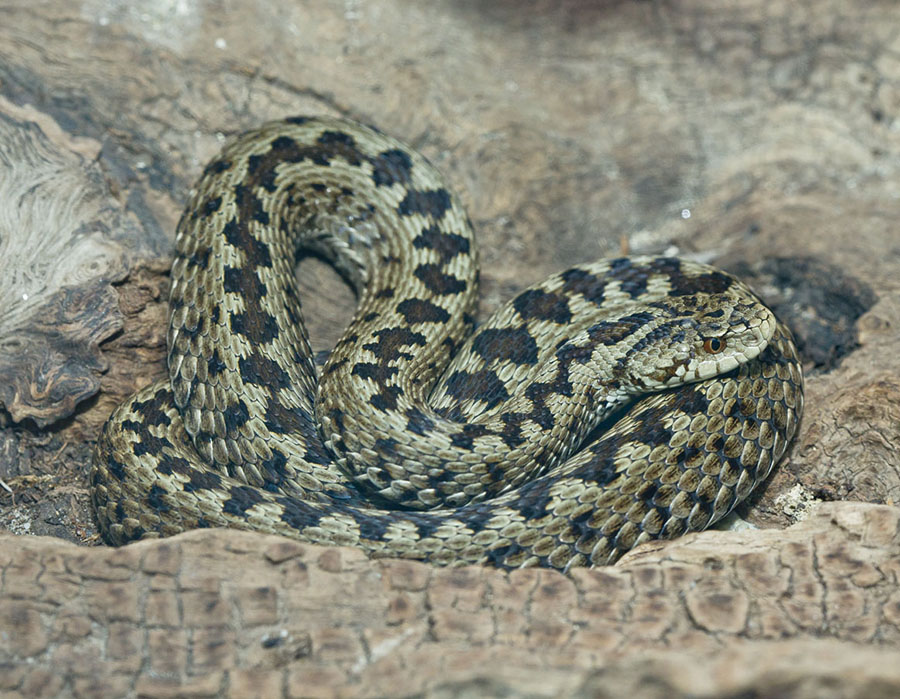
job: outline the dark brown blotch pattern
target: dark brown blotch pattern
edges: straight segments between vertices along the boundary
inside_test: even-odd
[[[245,269],[224,269],[227,289],[241,294],[246,309],[229,317],[232,329],[254,343],[277,337],[277,328],[269,328],[265,310],[247,298],[267,293],[257,268],[271,266],[270,248],[250,234],[247,222],[272,225],[259,195],[276,190],[279,163],[304,160],[327,167],[337,157],[354,166],[369,162],[376,187],[412,182],[412,161],[403,150],[386,150],[371,158],[362,151],[352,136],[340,130],[326,129],[313,144],[300,144],[286,135],[271,140],[269,152],[248,158],[249,180],[233,190],[242,226],[232,221],[225,231],[226,240],[244,253]],[[647,290],[648,267],[624,258],[611,263],[609,274],[599,277],[579,268],[564,272],[562,294],[531,290],[520,296],[514,305],[521,318],[567,323],[572,316],[565,297],[577,294],[596,304],[602,304],[609,280],[617,281],[622,292],[636,298]],[[464,424],[451,436],[454,444],[471,449],[478,438],[498,434],[511,446],[521,443],[523,423],[529,419],[548,429],[554,422],[546,404],[550,397],[571,392],[568,376],[571,363],[587,361],[590,349],[567,342],[557,347],[557,375],[550,381],[533,384],[525,391],[533,409],[520,413],[507,412],[501,416],[505,428],[498,433],[482,425]],[[395,375],[389,361],[410,358],[422,335],[405,327],[382,330],[365,346],[376,360],[354,364],[353,373],[377,384],[372,402],[386,410],[395,409],[399,388],[390,384]],[[469,253],[469,240],[427,226],[412,241],[414,248],[434,250],[440,262],[421,264],[414,273],[435,296],[462,293],[467,285],[441,268],[458,254]],[[282,519],[298,530],[317,525],[325,513],[346,512],[358,523],[362,537],[381,541],[398,514],[363,512],[330,502],[323,508],[281,497]],[[537,346],[524,328],[484,331],[473,340],[473,351],[486,362],[535,363]],[[265,420],[272,431],[297,430],[309,446],[304,458],[317,464],[330,461],[316,432],[312,416],[271,401]],[[732,282],[729,276],[713,272],[698,277],[684,274],[679,261],[661,257],[652,265],[669,276],[673,296],[723,292]],[[593,459],[573,475],[587,484],[606,486],[617,478],[613,460],[626,437],[614,435],[592,446]],[[525,518],[539,521],[554,516],[549,479],[539,479],[522,487],[508,505]],[[446,190],[411,189],[396,210],[402,216],[418,214],[433,222],[442,219],[452,203]],[[491,385],[502,385],[492,371],[456,372],[447,394],[485,397],[492,406],[503,400],[503,390],[491,391]],[[244,382],[275,387],[289,384],[285,370],[257,353],[243,359],[238,367]],[[581,548],[604,541],[597,531],[599,513],[586,512],[554,526],[557,540],[578,541]],[[647,503],[657,522],[666,522],[666,532],[679,533],[684,527],[666,520],[669,513],[664,505],[666,489],[659,480],[651,479],[637,486],[633,497]],[[447,322],[447,310],[425,299],[408,299],[395,308],[408,324]],[[511,542],[486,552],[486,557],[500,565],[513,565],[531,554],[550,564],[549,551]],[[261,491],[245,486],[230,486],[224,512],[244,519],[247,511],[266,497]],[[591,328],[594,341],[612,345],[645,321],[636,315]],[[672,432],[663,426],[664,412],[648,410],[637,416],[642,438],[656,444],[668,441]],[[490,504],[459,509],[454,515],[478,533],[495,514]],[[275,489],[286,470],[286,456],[278,451],[260,467],[267,475],[266,488]],[[408,432],[425,435],[435,428],[434,420],[415,407],[405,411]],[[149,417],[144,425],[122,422],[123,429],[146,430],[146,424],[166,425],[169,416],[151,400],[138,408]],[[732,470],[740,468],[735,440],[716,437],[704,445],[720,452]],[[183,490],[221,490],[219,475],[193,471]],[[444,516],[404,514],[422,536],[431,536],[444,522]],[[727,419],[755,423],[755,398],[733,401]],[[694,468],[704,451],[692,442],[671,458],[675,467]],[[149,506],[162,513],[169,510],[168,493],[154,485],[146,496]],[[210,217],[220,211],[222,200],[214,195],[194,210],[198,217]],[[247,421],[246,406],[239,402],[228,409],[230,427],[238,427]],[[384,459],[396,459],[396,441],[381,437],[374,446]],[[693,494],[694,501],[709,509],[717,489],[707,485]],[[188,472],[189,463],[174,457],[160,464],[160,472]],[[189,263],[204,270],[209,265],[210,249],[198,247]],[[214,377],[226,368],[216,352],[207,362],[207,373]],[[211,176],[233,167],[225,158],[210,163],[205,172]],[[166,439],[148,440],[146,448],[165,453],[171,446]],[[696,390],[682,407],[690,410],[692,400],[700,409],[705,398]],[[107,466],[117,479],[124,473],[124,466],[112,460]],[[632,533],[605,544],[624,547]],[[341,411],[331,411],[330,418],[342,429]],[[769,360],[787,363],[783,355],[773,350]],[[392,298],[393,290],[381,289],[377,298]],[[206,519],[198,516],[193,526],[207,526]],[[500,469],[490,468],[491,477],[501,477]],[[429,479],[436,485],[444,481],[440,476]],[[115,511],[126,517],[120,503]],[[308,123],[304,117],[289,122]]]
[[[572,315],[568,305],[568,301],[565,297],[553,292],[547,292],[541,289],[531,289],[514,298],[513,305],[523,320],[549,320],[561,325],[569,323]]]
[[[515,327],[513,328],[487,328],[477,333],[472,341],[472,350],[488,364],[501,361],[508,361],[518,365],[533,365],[537,363],[538,357],[538,348],[537,343],[526,327]]]
[[[397,210],[402,217],[418,214],[426,217],[435,222],[441,220],[452,205],[451,197],[448,191],[444,189],[435,190],[410,190],[398,205]]]
[[[485,369],[469,372],[460,370],[453,373],[446,380],[444,390],[447,395],[461,401],[473,399],[483,402],[488,409],[492,409],[510,397],[503,383],[492,370]],[[452,408],[442,411],[446,416],[452,416],[456,419],[464,419],[455,413]]]
[[[396,309],[399,314],[403,316],[406,322],[412,325],[420,323],[445,323],[450,320],[450,315],[448,311],[430,301],[421,299],[406,299],[397,305]]]
[[[245,338],[251,345],[266,344],[279,336],[279,325],[276,318],[263,309],[261,299],[267,294],[267,288],[252,268],[236,268],[227,266],[223,268],[224,278],[224,292],[240,294],[244,307],[243,311],[233,311],[230,316],[231,331]]]
[[[453,275],[442,271],[442,266],[437,264],[429,263],[421,263],[414,271],[414,276],[420,280],[430,292],[438,296],[444,296],[462,293],[467,287],[466,281],[459,279]]]
[[[398,149],[393,149],[382,152],[372,159],[372,178],[376,186],[392,186],[396,184],[405,184],[409,182],[411,177],[412,161],[408,153]]]
[[[653,321],[655,317],[648,312],[636,312],[611,321],[601,321],[591,326],[587,332],[591,342],[611,346],[616,345],[632,335],[643,326]]]
[[[441,232],[436,226],[432,225],[422,230],[412,241],[413,246],[418,249],[429,249],[437,252],[441,259],[445,264],[460,254],[468,254],[470,250],[470,243],[468,239],[457,234]]]

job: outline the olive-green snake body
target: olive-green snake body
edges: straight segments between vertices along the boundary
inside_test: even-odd
[[[604,565],[642,541],[703,529],[732,510],[772,470],[796,430],[802,409],[802,374],[790,333],[743,283],[712,267],[670,257],[623,257],[572,267],[524,291],[473,331],[478,268],[473,230],[457,199],[421,155],[373,129],[338,118],[297,118],[265,125],[232,141],[204,171],[178,227],[170,295],[169,378],[140,391],[113,413],[99,438],[91,478],[93,499],[104,536],[114,544],[201,527],[224,526],[281,534],[311,542],[357,546],[374,555],[422,559],[440,564],[487,563],[505,567]],[[357,290],[357,314],[320,371],[314,363],[302,318],[293,266],[301,248],[327,255]],[[625,415],[600,434],[596,427],[627,407]]]

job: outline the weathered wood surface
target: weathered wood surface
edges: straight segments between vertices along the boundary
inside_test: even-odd
[[[0,690],[43,696],[69,693],[81,696],[422,696],[529,696],[637,697],[807,696],[894,696],[900,681],[895,649],[900,641],[900,594],[897,590],[900,514],[894,507],[828,503],[807,520],[784,531],[722,532],[688,536],[668,547],[650,548],[612,568],[574,571],[568,578],[555,571],[528,569],[508,573],[486,568],[440,569],[413,561],[370,561],[357,550],[308,546],[281,538],[218,530],[190,532],[162,542],[144,542],[121,549],[87,549],[48,538],[0,536],[0,639],[15,639],[8,663],[0,674]]]
[[[622,251],[678,252],[742,272],[798,332],[808,369],[807,412],[796,446],[744,514],[754,523],[783,529],[824,499],[889,504],[900,499],[900,6],[884,1],[851,6],[839,0],[445,3],[11,1],[0,7],[0,528],[94,544],[96,531],[85,493],[91,441],[115,402],[163,373],[165,292],[172,233],[192,182],[224,137],[272,118],[299,113],[343,114],[373,123],[416,146],[441,168],[466,203],[479,234],[483,261],[482,316],[520,288],[566,265]],[[578,690],[586,696],[695,691],[700,697],[766,687],[787,696],[817,696],[839,673],[844,684],[834,685],[873,697],[900,692],[900,679],[884,657],[897,651],[897,541],[888,534],[891,508],[830,502],[813,520],[783,532],[704,533],[684,543],[637,553],[630,564],[576,579],[470,571],[477,589],[509,598],[530,631],[506,635],[465,615],[496,615],[501,599],[455,597],[453,574],[425,571],[411,601],[382,582],[368,597],[359,591],[369,577],[383,574],[387,563],[367,563],[346,553],[302,548],[312,568],[347,555],[353,566],[314,592],[322,608],[306,626],[283,596],[303,600],[278,582],[290,563],[262,560],[257,551],[276,544],[246,534],[197,534],[131,551],[73,547],[50,539],[1,538],[0,690],[36,695],[96,695],[106,680],[137,694],[158,695],[190,688],[250,696],[257,681],[285,693],[530,693],[541,696]],[[209,581],[238,570],[244,584],[274,591],[244,598],[215,586],[216,600],[230,599],[224,651],[201,650],[211,632],[184,617],[185,600],[201,587],[178,584],[179,570],[148,570],[144,561],[178,550],[179,566],[207,568]],[[299,269],[304,305],[316,348],[326,348],[338,335],[354,304],[348,290],[324,264],[305,260]],[[277,668],[240,606],[278,603],[265,619],[267,633],[282,627],[313,639],[300,658],[279,651]],[[613,584],[606,602],[588,603],[577,586],[587,580],[628,580],[628,613],[615,611]],[[579,613],[545,629],[533,604],[536,580],[554,579],[540,605]],[[140,609],[116,620],[93,607],[113,586]],[[151,584],[181,612],[156,624],[148,621]],[[371,605],[353,629],[327,636],[350,608]],[[867,564],[858,570],[827,550],[863,548]],[[728,581],[707,609],[689,601]],[[754,572],[782,591],[771,596],[757,588]],[[691,574],[666,578],[673,560]],[[655,649],[649,660],[638,659],[642,644]]]

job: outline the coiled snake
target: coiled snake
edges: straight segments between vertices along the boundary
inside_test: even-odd
[[[91,476],[92,496],[103,534],[113,544],[200,527],[225,526],[276,533],[317,543],[358,546],[375,555],[423,559],[440,564],[487,563],[505,567],[604,565],[642,541],[703,529],[725,515],[767,476],[796,430],[802,409],[802,375],[790,333],[745,285],[719,270],[675,258],[625,257],[574,267],[522,292],[473,332],[471,316],[478,277],[474,233],[457,199],[421,155],[370,127],[334,118],[297,118],[269,124],[237,138],[206,168],[178,226],[171,286],[168,343],[169,378],[140,391],[113,413],[98,439]],[[357,290],[358,306],[354,319],[320,371],[315,365],[301,316],[293,270],[300,247],[327,255]],[[601,434],[595,428],[631,402],[631,410]]]

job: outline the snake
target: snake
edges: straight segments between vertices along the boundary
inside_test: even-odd
[[[484,564],[503,568],[605,566],[642,542],[703,530],[733,510],[770,474],[797,430],[803,407],[803,374],[790,331],[745,283],[712,266],[670,256],[626,255],[571,267],[527,288],[478,325],[474,321],[479,271],[475,232],[459,200],[423,155],[373,127],[340,117],[308,116],[270,122],[233,138],[205,168],[178,223],[170,284],[167,344],[168,377],[138,391],[114,411],[101,430],[92,458],[89,487],[101,534],[113,546],[199,528],[227,527],[279,535],[314,544],[358,547],[371,556],[415,559],[438,565]],[[311,351],[298,289],[297,260],[302,253],[326,257],[354,289],[358,305],[350,324],[324,360]]]

